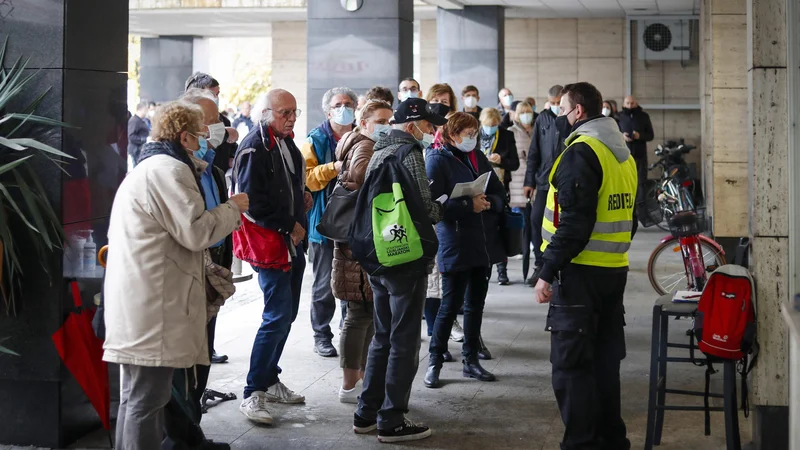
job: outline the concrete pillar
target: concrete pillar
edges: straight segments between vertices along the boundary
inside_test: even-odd
[[[194,37],[188,36],[171,36],[155,38],[141,38],[140,76],[140,98],[146,101],[165,102],[174,100],[184,92],[185,81],[193,74]]]
[[[77,159],[65,162],[63,169],[41,161],[30,166],[38,176],[46,196],[69,235],[74,230],[93,230],[98,249],[107,243],[108,218],[115,191],[125,173],[127,140],[127,63],[128,1],[95,1],[50,0],[46,1],[0,2],[0,27],[3,41],[8,36],[7,68],[20,57],[29,59],[26,74],[34,76],[19,96],[3,108],[5,112],[18,112],[41,94],[47,92],[36,110],[37,114],[68,123],[75,128],[29,133],[25,137],[35,137]],[[0,336],[9,338],[2,344],[20,353],[19,357],[0,355],[0,446],[5,444],[64,449],[85,432],[101,426],[96,414],[72,376],[65,369],[50,336],[62,325],[72,303],[68,274],[62,271],[62,250],[56,249],[43,260],[34,252],[21,252],[20,262],[25,274],[16,304],[16,315],[0,314]],[[79,281],[85,305],[101,288],[101,278],[85,277]],[[112,415],[116,414],[117,387],[112,374]],[[28,235],[12,223],[12,231],[23,243]]]
[[[461,10],[453,10],[437,9],[437,41],[439,68],[439,82],[449,83],[458,94],[465,85],[475,85],[481,93],[481,107],[495,106],[497,102],[497,92],[505,84],[504,67],[504,31],[505,27],[504,8],[500,6],[468,6]]]
[[[325,119],[320,102],[324,93],[332,87],[347,86],[361,94],[375,85],[387,86],[395,92],[400,80],[413,75],[413,0],[388,0],[364,2],[361,8],[353,12],[346,11],[338,1],[324,0],[307,0],[308,25],[307,40],[308,96],[308,128],[315,127]]]
[[[747,15],[744,1],[710,0],[711,71],[710,75],[712,112],[709,126],[713,139],[712,149],[713,211],[713,233],[728,249],[741,237],[748,236],[749,200],[747,114],[748,107],[747,76]]]
[[[757,282],[758,338],[761,345],[761,353],[753,376],[754,440],[761,449],[788,448],[789,349],[786,326],[781,311],[789,301],[789,184],[789,139],[787,67],[787,41],[786,0],[748,0],[746,5],[747,19],[747,57],[748,117],[746,130],[749,153],[748,175],[750,182],[749,204],[751,209],[749,226],[752,243],[751,269]]]
[[[712,90],[713,86],[713,57],[711,25],[712,12],[711,14],[712,0],[701,0],[700,9],[700,72],[701,116],[701,163],[703,174],[703,191],[706,202],[707,213],[713,217],[714,205],[714,179],[713,175],[714,147]]]
[[[307,54],[307,33],[306,22],[272,22],[272,60],[271,87],[284,89],[294,94],[299,109],[303,110],[295,125],[295,138],[304,140],[308,129],[307,125],[309,110],[307,100],[307,72],[306,68]]]
[[[437,20],[421,20],[419,28],[419,37],[420,67],[418,67],[419,79],[418,79],[424,94],[434,84],[438,83],[439,76],[438,71],[437,27]],[[460,90],[453,86],[457,96],[460,98]],[[397,92],[397,87],[394,87],[393,92]]]

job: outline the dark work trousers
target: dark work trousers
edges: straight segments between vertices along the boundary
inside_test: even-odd
[[[621,417],[620,394],[620,361],[625,358],[624,315],[623,301],[628,269],[607,269],[569,264],[561,273],[561,279],[553,284],[553,293],[545,328],[551,332],[552,383],[565,428],[561,450],[629,450],[631,445],[626,436],[626,427]]]
[[[441,303],[441,299],[437,298],[432,298],[428,297],[430,298],[426,298],[424,312],[424,317],[426,321],[427,327],[427,335],[432,336],[434,328],[435,320],[439,310]]]
[[[315,342],[332,340],[333,336],[330,325],[336,309],[336,302],[332,291],[331,282],[334,242],[327,239],[324,244],[310,243],[309,258],[311,262],[313,274],[312,297],[310,311],[311,321]]]
[[[483,313],[488,287],[488,279],[491,272],[491,267],[477,267],[466,270],[442,273],[442,300],[436,319],[429,349],[431,361],[435,364],[441,364],[443,355],[448,349],[448,342],[453,324],[462,305],[464,306],[464,315],[463,319],[464,339],[462,347],[462,354],[465,358],[476,357],[480,349],[480,335]]]
[[[547,200],[548,190],[537,188],[535,194],[531,211],[531,233],[533,248],[535,267],[540,267],[543,263],[542,257],[543,253],[541,247],[543,242],[542,235],[542,226]]]
[[[421,334],[421,326],[427,283],[427,276],[413,273],[392,273],[379,276],[370,276],[370,281],[373,291],[373,313],[375,333],[369,348],[363,388],[359,401],[357,415],[368,420],[377,420],[377,425],[380,430],[391,430],[403,424],[409,401],[412,385],[418,369]]]
[[[638,186],[636,199],[637,205],[643,203],[645,194],[644,190],[648,177],[648,166],[647,155],[646,153],[642,155],[634,155],[634,159],[636,164],[638,179]]]

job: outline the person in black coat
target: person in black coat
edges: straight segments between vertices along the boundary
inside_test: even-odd
[[[145,119],[148,110],[148,106],[147,102],[142,102],[138,104],[136,114],[132,115],[127,124],[128,142],[128,153],[131,157],[133,161],[138,161],[139,154],[142,147],[146,142],[147,138],[149,135],[149,127]]]
[[[506,200],[510,199],[510,185],[512,177],[512,172],[518,169],[520,164],[513,132],[500,127],[502,119],[499,111],[494,108],[484,108],[480,117],[481,129],[479,136],[479,149],[488,159],[505,188]],[[498,276],[498,285],[509,285],[509,280],[507,274],[507,258],[497,264]]]
[[[647,166],[647,142],[652,141],[654,137],[653,127],[649,116],[641,107],[633,96],[627,96],[624,101],[622,110],[619,114],[619,126],[624,135],[628,147],[636,162],[638,176],[639,178],[639,187],[637,197],[637,202],[641,203],[643,196],[643,186],[647,179],[647,175],[648,171]]]
[[[429,147],[426,156],[426,173],[431,182],[430,188],[432,198],[450,197],[456,184],[470,182],[489,172],[489,179],[485,192],[474,196],[464,196],[444,199],[442,219],[436,226],[439,245],[437,257],[438,269],[442,276],[443,299],[435,321],[430,347],[430,360],[424,383],[429,388],[439,387],[439,376],[452,327],[460,307],[464,304],[464,342],[462,350],[464,376],[485,381],[494,381],[496,377],[481,366],[478,355],[482,346],[480,331],[491,266],[504,258],[505,254],[500,239],[500,219],[506,205],[505,190],[493,170],[492,164],[482,152],[476,151],[478,123],[469,113],[457,112],[450,115],[441,132],[442,147]]]
[[[538,275],[543,262],[541,249],[542,241],[541,229],[545,210],[547,195],[550,187],[549,176],[554,163],[565,147],[564,141],[569,133],[570,127],[565,117],[558,118],[554,110],[558,112],[563,86],[555,85],[548,92],[548,103],[557,107],[544,109],[539,115],[535,123],[528,154],[525,179],[523,184],[525,197],[532,200],[531,224],[535,269],[532,277],[527,282],[534,286],[538,280]]]

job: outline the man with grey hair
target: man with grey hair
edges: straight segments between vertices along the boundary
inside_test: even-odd
[[[242,141],[234,159],[233,192],[246,192],[250,196],[252,207],[244,217],[242,228],[234,233],[234,252],[237,258],[250,263],[257,275],[264,297],[264,305],[261,324],[255,338],[240,411],[250,420],[265,424],[272,424],[272,417],[267,409],[268,402],[291,404],[305,403],[305,397],[294,393],[279,380],[281,370],[278,365],[292,325],[298,313],[302,278],[305,267],[304,244],[307,226],[306,213],[311,205],[311,194],[305,191],[305,174],[303,157],[293,141],[293,129],[299,113],[294,95],[284,90],[277,89],[269,92],[265,100],[257,102],[257,115],[262,118]]]
[[[322,107],[327,119],[320,125],[309,132],[307,139],[301,150],[306,163],[306,185],[313,195],[313,206],[308,216],[309,257],[311,261],[314,279],[312,290],[311,319],[315,342],[314,351],[324,357],[337,357],[338,353],[332,343],[333,334],[329,325],[337,308],[331,285],[331,278],[334,243],[318,233],[316,228],[320,221],[327,203],[327,198],[336,183],[331,183],[341,172],[342,162],[335,160],[335,152],[337,144],[343,135],[353,129],[355,118],[355,108],[358,103],[357,93],[346,87],[337,87],[325,92],[322,101]]]
[[[529,148],[524,185],[524,196],[533,203],[531,215],[531,233],[534,250],[535,266],[533,276],[524,283],[535,287],[543,263],[542,256],[542,236],[541,231],[548,193],[550,186],[549,175],[555,161],[564,149],[564,141],[570,132],[570,126],[564,117],[559,119],[562,85],[553,85],[548,92],[548,100],[549,108],[542,111],[536,119]]]

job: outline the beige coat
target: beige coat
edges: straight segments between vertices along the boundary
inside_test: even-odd
[[[114,363],[162,367],[187,368],[195,364],[209,364],[206,333],[206,302],[204,250],[234,231],[240,224],[240,212],[235,204],[228,202],[207,212],[193,171],[183,163],[166,155],[157,155],[144,160],[125,178],[115,197],[110,218],[108,261],[104,288],[106,335],[103,360]]]

